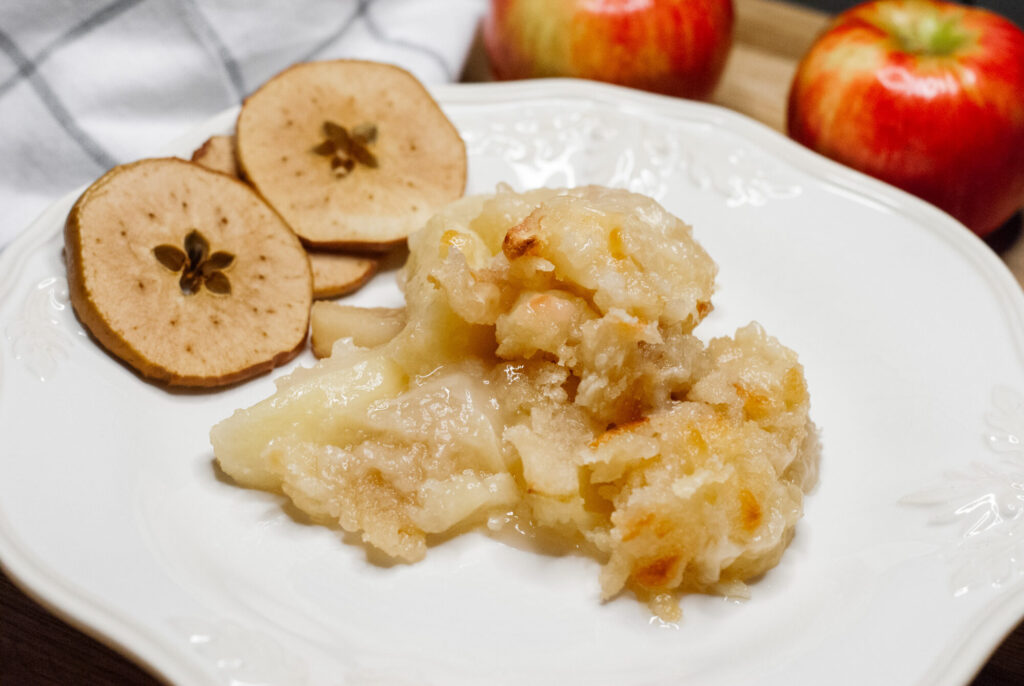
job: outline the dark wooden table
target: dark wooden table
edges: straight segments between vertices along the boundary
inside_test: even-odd
[[[0,573],[0,686],[42,686],[97,685],[152,686],[161,682],[100,643],[58,619],[19,590],[7,577]],[[783,129],[785,94],[797,61],[827,21],[827,15],[771,0],[736,0],[738,18],[735,46],[724,78],[713,98],[715,102],[752,116],[779,130]],[[1024,623],[1005,639],[976,677],[971,686],[1024,686]],[[1024,240],[1019,216],[989,240],[1019,280],[1024,285]],[[464,80],[472,81],[488,79],[486,61],[477,42],[465,68]]]

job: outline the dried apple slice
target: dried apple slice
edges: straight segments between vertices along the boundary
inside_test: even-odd
[[[223,173],[236,178],[241,178],[240,170],[237,163],[235,148],[235,137],[231,135],[215,135],[208,139],[197,149],[192,154],[191,161],[201,165],[209,169]]]
[[[317,299],[334,298],[351,293],[361,287],[377,272],[379,260],[370,257],[320,251],[308,251],[313,277],[313,297]]]
[[[89,187],[73,206],[65,225],[65,251],[71,300],[78,317],[104,347],[146,376],[176,386],[214,386],[242,380],[287,361],[300,350],[307,334],[311,292],[311,272],[306,252],[284,222],[246,184],[186,161],[170,158],[144,160],[114,168]]]
[[[366,255],[352,255],[328,251],[308,250],[313,276],[313,297],[319,299],[340,297],[356,290],[366,283],[377,271],[379,263],[377,259]],[[235,150],[235,136],[212,136],[193,152],[192,161],[207,168],[241,179],[240,171],[237,165]]]
[[[242,173],[308,245],[323,248],[379,251],[400,243],[431,216],[437,208],[463,195],[466,177],[466,151],[459,134],[424,87],[410,73],[391,65],[353,59],[298,64],[273,77],[244,102],[237,124],[237,152]]]

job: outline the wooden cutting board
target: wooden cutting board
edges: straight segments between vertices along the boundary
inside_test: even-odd
[[[765,123],[779,131],[785,131],[786,96],[798,62],[829,22],[830,15],[798,6],[767,0],[736,0],[737,13],[733,47],[722,79],[712,98],[712,102],[733,109]]]

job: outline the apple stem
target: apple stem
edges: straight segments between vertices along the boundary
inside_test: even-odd
[[[938,56],[949,55],[961,47],[968,37],[960,28],[956,18],[943,18],[933,14],[924,16],[914,17],[908,13],[892,17],[891,29],[901,49],[912,54]]]

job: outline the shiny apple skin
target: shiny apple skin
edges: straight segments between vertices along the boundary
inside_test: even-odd
[[[511,79],[564,76],[597,80],[665,94],[695,99],[707,99],[721,77],[732,43],[734,12],[732,0],[493,0],[483,25],[484,42],[496,79]]]
[[[838,16],[800,63],[789,94],[787,124],[790,137],[831,158],[908,191],[940,207],[979,235],[986,235],[1007,221],[1024,203],[1024,33],[1009,20],[988,11],[933,0],[880,0],[860,5]],[[947,54],[918,55],[887,28],[886,19],[893,11],[911,13],[935,12],[940,21],[949,20],[967,39]]]

